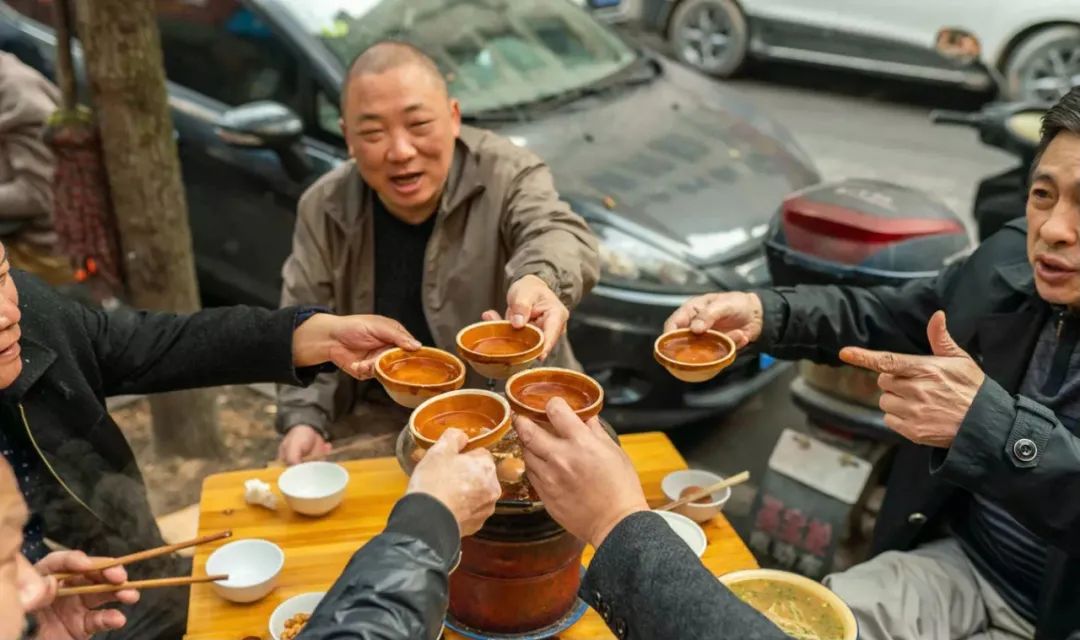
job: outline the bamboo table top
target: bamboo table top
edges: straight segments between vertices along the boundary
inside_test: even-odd
[[[405,490],[408,480],[393,457],[341,462],[351,476],[343,503],[326,517],[310,518],[293,513],[280,498],[277,513],[244,503],[243,481],[255,477],[276,487],[276,479],[284,469],[270,468],[219,474],[205,478],[200,505],[199,536],[232,529],[233,539],[264,538],[277,544],[285,551],[286,559],[276,590],[261,601],[246,605],[233,604],[218,597],[209,584],[192,585],[186,640],[242,640],[250,636],[270,640],[268,621],[273,610],[283,601],[299,593],[328,590],[354,552],[368,540],[381,532],[392,507]],[[620,441],[638,470],[648,502],[655,507],[666,502],[660,488],[661,479],[670,471],[686,468],[686,463],[663,433],[649,433],[621,436]],[[757,566],[754,557],[723,516],[719,516],[703,527],[710,541],[702,561],[716,575]],[[598,614],[590,609],[582,619],[560,638],[571,640],[613,637]],[[203,575],[207,557],[229,539],[195,548],[194,575]],[[447,640],[459,640],[462,636],[447,630]],[[584,558],[587,565],[594,551],[587,547]]]

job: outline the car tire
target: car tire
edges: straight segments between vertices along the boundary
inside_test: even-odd
[[[1055,102],[1073,86],[1080,85],[1080,25],[1057,25],[1043,28],[1027,36],[1014,48],[1002,66],[1010,99],[1036,102]]]
[[[708,74],[720,77],[729,77],[737,73],[746,61],[749,45],[749,30],[745,15],[734,0],[683,0],[676,7],[668,24],[667,37],[677,59]]]

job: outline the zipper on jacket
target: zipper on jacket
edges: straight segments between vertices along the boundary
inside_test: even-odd
[[[70,497],[100,521],[104,522],[104,519],[99,515],[73,491],[54,469],[38,445],[31,431],[23,405],[19,402],[18,407],[22,422],[28,439],[35,451],[38,457],[42,462],[49,473]]]

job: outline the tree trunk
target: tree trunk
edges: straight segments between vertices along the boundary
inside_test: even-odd
[[[104,154],[119,235],[128,295],[135,307],[188,313],[200,307],[186,203],[168,103],[154,0],[78,0],[79,32],[84,51],[88,78],[103,141]],[[208,391],[188,391],[152,396],[150,400],[157,452],[187,456],[220,456],[225,450],[217,429],[214,395]]]

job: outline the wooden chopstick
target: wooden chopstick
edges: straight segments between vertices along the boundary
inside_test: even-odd
[[[749,471],[743,471],[705,488],[660,507],[656,510],[663,511],[668,511],[707,496],[717,491],[746,482],[750,477]]]
[[[307,462],[320,461],[338,457],[340,454],[344,454],[371,449],[383,441],[395,437],[395,434],[383,434],[370,439],[361,439],[355,440],[336,448],[325,454],[310,454],[302,458],[301,463]],[[287,466],[280,460],[276,459],[267,462],[267,468],[281,468]]]
[[[179,577],[126,582],[119,584],[102,584],[62,588],[58,590],[57,597],[109,593],[130,589],[142,590],[166,587],[179,586],[223,580],[227,580],[229,576],[225,574],[197,577]]]
[[[78,573],[53,574],[58,581],[63,581],[82,574],[104,570],[112,567],[126,565],[169,554],[179,550],[231,537],[232,530],[225,531],[196,538],[187,541],[174,544],[166,545],[116,558],[99,562],[86,571]]]

